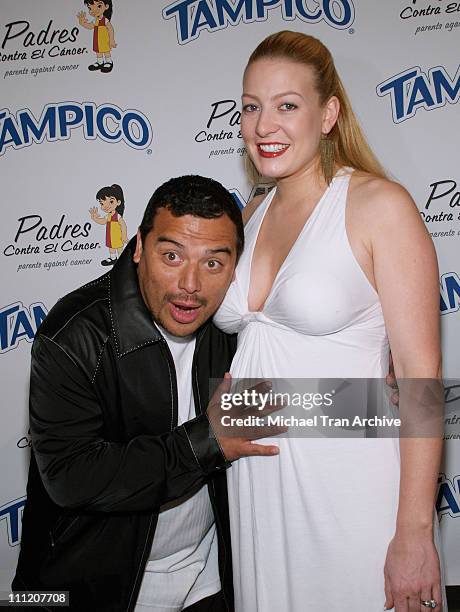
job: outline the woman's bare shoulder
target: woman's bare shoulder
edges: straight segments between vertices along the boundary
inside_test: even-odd
[[[390,179],[376,176],[362,172],[354,172],[350,185],[350,198],[352,206],[356,207],[373,215],[388,214],[399,212],[405,209],[416,209],[414,201],[407,190],[399,183]]]
[[[353,177],[350,186],[350,217],[354,223],[362,229],[374,243],[386,238],[396,240],[396,236],[401,235],[404,240],[415,240],[419,239],[425,241],[428,234],[417,207],[409,192],[400,184],[391,180],[370,175],[360,173]]]
[[[390,179],[377,176],[363,172],[356,171],[353,174],[350,186],[350,190],[353,197],[371,206],[378,204],[385,203],[390,206],[395,202],[399,203],[402,201],[413,201],[408,191],[399,183]]]

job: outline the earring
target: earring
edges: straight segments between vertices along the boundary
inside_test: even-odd
[[[329,186],[332,180],[335,173],[335,148],[334,141],[328,137],[328,134],[322,134],[320,142],[320,154],[321,166],[325,180]]]

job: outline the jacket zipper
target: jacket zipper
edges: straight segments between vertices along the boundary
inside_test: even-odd
[[[218,533],[218,543],[221,539],[223,551],[223,567],[221,581],[222,594],[226,609],[230,612],[230,608],[226,597],[224,585],[225,572],[227,563],[227,553],[223,533],[223,529],[217,509],[215,485],[212,478],[209,483],[212,489],[212,495],[210,495],[210,499],[213,510],[216,523],[218,527],[218,531],[222,534],[220,538]],[[192,369],[194,376],[192,380],[193,386],[193,392],[195,400],[195,412],[197,412],[196,408],[199,407],[199,413],[203,415],[203,411],[199,391],[198,375],[197,358],[200,345],[206,330],[202,330],[197,338],[193,360]]]
[[[135,605],[135,601],[133,606],[132,604],[133,596],[135,592],[140,590],[140,578],[141,568],[145,567],[147,559],[149,549],[148,545],[150,539],[150,548],[154,540],[150,536],[152,530],[153,514],[151,514],[146,538],[144,545],[144,549],[142,554],[141,561],[138,567],[135,580],[133,584],[133,587],[128,601],[127,612],[134,610]],[[136,587],[139,583],[139,588]]]
[[[177,425],[178,417],[177,378],[173,358],[169,348],[163,336],[160,341],[164,348],[167,358],[168,368],[171,376],[172,396],[172,425],[171,430]],[[203,414],[200,398],[198,382],[197,354],[206,330],[202,330],[197,336],[192,365],[192,371],[194,375],[194,380],[192,376],[192,385],[195,404],[195,412],[198,405],[200,414]],[[153,513],[150,518],[150,522],[144,547],[144,551],[141,559],[128,603],[127,612],[134,609],[130,607],[133,595],[139,582],[140,569],[145,565],[144,561],[147,557],[147,547],[152,527]],[[221,538],[224,556],[221,584],[222,590],[222,594],[226,608],[230,612],[230,609],[226,598],[224,586],[224,579],[227,560],[227,552],[223,535]],[[210,497],[211,504],[213,508],[215,519],[222,535],[223,530],[217,510],[215,501],[216,495],[215,486],[212,479],[210,483],[213,493]]]
[[[164,350],[170,376],[171,384],[172,415],[171,420],[171,431],[177,425],[178,417],[178,413],[177,384],[177,380],[173,358],[170,350],[164,337],[162,335],[159,339],[161,350]],[[128,603],[127,612],[131,611],[135,608],[130,606],[136,589],[139,591],[141,587],[137,588],[140,582],[140,571],[142,567],[145,567],[150,549],[153,543],[153,537],[150,538],[150,534],[152,530],[153,514],[151,514],[150,519],[149,526],[140,563],[137,571],[136,576]],[[148,545],[150,540],[150,548]]]
[[[165,351],[170,376],[171,386],[172,410],[171,426],[170,431],[172,431],[178,424],[178,402],[177,379],[176,373],[175,366],[172,354],[167,343],[166,339],[162,336],[160,340],[161,349]]]

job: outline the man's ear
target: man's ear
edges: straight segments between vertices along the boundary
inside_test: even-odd
[[[136,236],[136,246],[135,251],[133,255],[133,259],[134,263],[138,264],[141,258],[143,250],[142,240],[140,232],[140,230],[138,230]]]

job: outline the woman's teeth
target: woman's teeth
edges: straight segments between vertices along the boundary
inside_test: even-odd
[[[261,150],[268,153],[272,153],[281,151],[287,148],[288,148],[289,145],[285,144],[262,144],[258,145]]]

